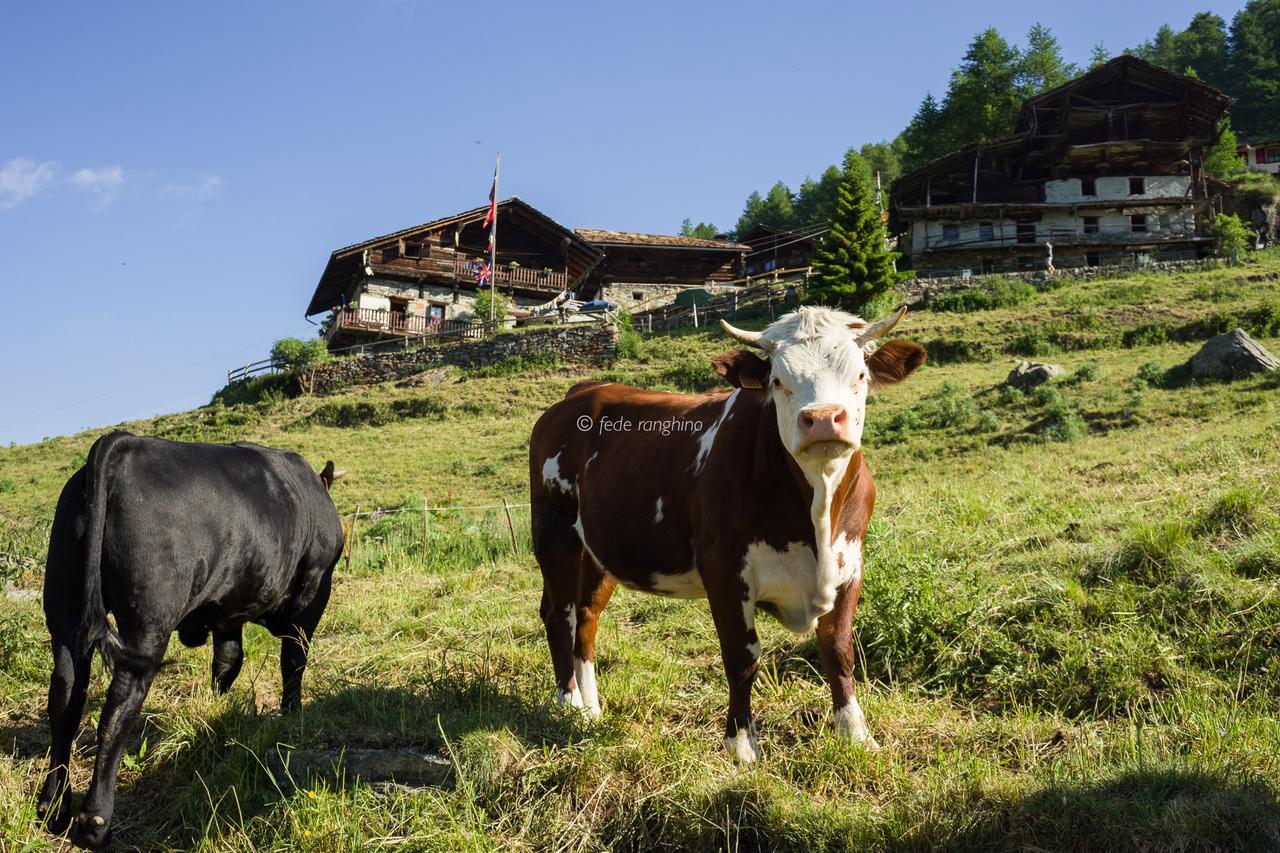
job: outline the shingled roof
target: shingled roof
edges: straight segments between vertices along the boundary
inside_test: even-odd
[[[706,239],[672,235],[662,235],[588,228],[578,228],[574,231],[579,237],[591,244],[601,246],[615,245],[620,246],[642,246],[691,249],[704,249],[741,252],[751,250],[749,245],[726,240]]]

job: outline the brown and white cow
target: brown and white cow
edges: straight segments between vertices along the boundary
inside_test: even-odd
[[[581,383],[542,415],[533,429],[530,448],[533,542],[544,580],[541,614],[548,635],[558,700],[599,716],[594,646],[598,620],[617,584],[675,598],[707,598],[718,634],[730,692],[725,747],[740,761],[752,762],[758,754],[749,700],[761,650],[754,626],[756,609],[765,610],[797,634],[816,628],[820,656],[833,697],[836,729],[845,737],[874,745],[852,687],[853,649],[851,624],[862,580],[862,544],[876,492],[860,450],[868,390],[902,380],[926,359],[923,347],[899,340],[876,345],[906,311],[874,324],[837,310],[805,307],[778,320],[762,332],[747,332],[722,324],[730,335],[763,354],[740,351],[717,357],[712,365],[734,388],[699,396],[662,393],[609,383]]]

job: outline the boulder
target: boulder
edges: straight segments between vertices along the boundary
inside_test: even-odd
[[[1025,390],[1033,388],[1046,382],[1062,373],[1062,368],[1058,365],[1038,362],[1022,361],[1010,373],[1006,381],[1008,385]]]
[[[1280,360],[1240,328],[1232,332],[1216,336],[1207,341],[1203,346],[1189,361],[1192,376],[1196,378],[1231,379],[1246,375],[1280,368]]]

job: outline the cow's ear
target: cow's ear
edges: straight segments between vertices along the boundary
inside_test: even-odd
[[[768,361],[760,358],[749,351],[742,350],[721,355],[712,360],[713,369],[732,386],[737,388],[760,389],[764,387],[770,373],[770,365]]]
[[[900,340],[892,340],[883,344],[866,359],[873,385],[885,385],[900,382],[926,361],[926,348],[914,343]]]
[[[327,491],[331,487],[333,482],[346,474],[346,471],[342,469],[336,469],[332,460],[328,460],[324,468],[318,475]]]

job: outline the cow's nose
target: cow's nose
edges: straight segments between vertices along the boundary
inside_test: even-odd
[[[838,405],[810,406],[800,412],[798,418],[799,431],[807,442],[832,441],[850,441],[849,432],[850,418],[845,407]]]

